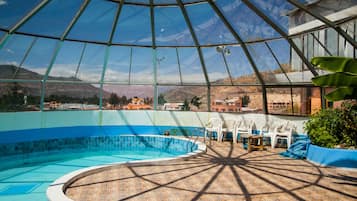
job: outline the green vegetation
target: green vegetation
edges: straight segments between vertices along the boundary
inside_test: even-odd
[[[195,96],[191,99],[191,104],[195,106],[199,109],[201,104],[202,104],[202,103],[199,97]]]
[[[352,99],[357,99],[357,60],[352,58],[336,57],[316,57],[311,59],[311,63],[321,69],[333,72],[333,73],[316,77],[311,80],[315,85],[323,87],[336,87],[336,89],[330,93],[325,96],[326,99],[333,101]]]
[[[341,108],[337,109],[329,109],[323,110],[311,116],[311,118],[305,124],[305,128],[313,144],[324,147],[332,148],[338,145],[342,147],[357,146],[357,106],[350,103],[344,103]]]
[[[158,103],[159,105],[163,105],[168,102],[165,100],[164,94],[159,94],[158,99]]]
[[[184,100],[183,110],[186,111],[190,111],[190,108],[189,103],[187,99]]]
[[[12,83],[14,84],[9,84],[7,92],[1,97],[0,98],[0,112],[24,111],[39,110],[40,97],[39,96],[27,95],[24,94],[25,89],[21,87],[18,83]]]

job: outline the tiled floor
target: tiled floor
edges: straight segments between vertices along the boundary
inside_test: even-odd
[[[120,165],[107,170],[80,179],[73,183],[66,191],[67,196],[76,201],[105,200],[168,200],[172,201],[201,200],[257,200],[261,201],[310,200],[318,201],[357,200],[357,170],[345,170],[333,168],[319,167],[307,161],[284,158],[277,154],[281,149],[261,151],[256,151],[249,153],[238,144],[233,144],[229,142],[219,143],[214,142],[205,154],[192,158],[136,165]]]

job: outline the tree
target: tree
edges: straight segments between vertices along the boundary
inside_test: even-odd
[[[183,110],[186,111],[190,111],[190,108],[189,103],[187,99],[184,100]]]
[[[319,68],[332,72],[334,72],[326,75],[323,75],[312,78],[312,82],[316,85],[322,87],[336,87],[336,89],[325,96],[325,98],[331,101],[334,101],[350,99],[357,99],[357,59],[340,57],[315,57],[311,59],[311,63]]]
[[[117,94],[113,93],[110,94],[109,102],[110,104],[115,106],[119,104],[120,100],[119,102],[119,96],[118,98]]]
[[[199,108],[202,103],[200,100],[200,98],[196,96],[194,96],[191,100],[191,104],[195,106],[199,109]]]
[[[159,94],[158,99],[158,103],[159,105],[163,105],[168,102],[166,101],[163,94]]]

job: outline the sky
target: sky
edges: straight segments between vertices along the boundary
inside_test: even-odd
[[[116,25],[112,42],[116,44],[135,45],[134,47],[114,45],[110,47],[96,44],[61,41],[18,35],[11,35],[0,50],[0,64],[13,64],[41,74],[45,73],[52,62],[53,64],[49,75],[59,77],[77,77],[82,80],[92,82],[100,82],[105,64],[106,70],[103,81],[137,84],[149,84],[155,80],[153,67],[156,62],[158,83],[170,84],[187,83],[205,83],[202,66],[197,49],[184,47],[177,48],[157,48],[156,53],[152,48],[136,47],[138,45],[152,45],[152,38],[149,7],[142,6],[124,5]],[[92,0],[68,34],[66,38],[103,42],[109,42],[118,3],[100,0]],[[47,5],[20,27],[17,31],[54,37],[58,37],[62,35],[83,1],[79,0],[64,1],[52,0]],[[223,22],[208,4],[198,4],[185,6],[189,18],[200,45],[212,45],[224,43],[233,44],[239,44]],[[275,31],[239,0],[228,1],[224,0],[217,0],[216,4],[244,41],[248,41],[274,37],[279,37]],[[172,46],[194,46],[194,41],[179,7],[154,7],[155,32],[157,45]],[[209,81],[214,82],[228,77],[227,67],[233,78],[254,74],[253,70],[241,47],[236,45],[226,45],[230,49],[231,55],[224,55],[228,66],[225,65],[223,56],[213,47],[201,48],[208,75]],[[7,29],[12,27],[36,5],[41,1],[38,0],[0,0],[0,28]],[[279,0],[257,1],[252,1],[282,26],[287,27],[287,17],[282,14],[292,6],[286,4],[286,1]],[[275,70],[279,67],[266,47],[263,43],[258,45],[247,45],[250,53],[254,58],[259,70],[264,71]],[[281,63],[288,63],[290,58],[290,46],[285,40],[268,42]]]

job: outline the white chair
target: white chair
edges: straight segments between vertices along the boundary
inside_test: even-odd
[[[237,124],[236,120],[232,119],[227,119],[226,121],[225,119],[222,129],[222,134],[218,140],[222,142],[223,140],[224,134],[228,134],[226,133],[231,132],[233,137],[233,141],[234,141],[234,137],[236,134],[235,135],[236,129],[236,122]]]
[[[271,141],[271,147],[274,148],[275,148],[276,144],[280,138],[287,141],[287,148],[289,148],[291,144],[292,140],[292,138],[293,130],[295,129],[295,125],[289,121],[286,122],[275,128],[273,134],[272,132]]]
[[[267,121],[259,130],[259,136],[260,134],[263,138],[263,139],[268,137],[268,139],[269,137],[271,141],[272,140],[272,136],[274,135],[275,128],[279,125],[273,124],[275,123],[271,121]]]
[[[213,132],[216,132],[217,134],[217,139],[218,141],[222,134],[222,120],[218,118],[211,118],[207,124],[205,128],[205,140],[206,140],[209,133],[211,134],[210,137],[211,138]]]
[[[239,134],[240,134],[240,138],[246,138],[252,135],[253,131],[253,129],[255,125],[254,121],[251,120],[247,122],[244,120],[242,119],[237,121],[236,131],[234,132],[235,134],[233,141],[236,142],[237,136]]]

